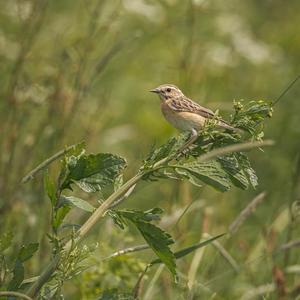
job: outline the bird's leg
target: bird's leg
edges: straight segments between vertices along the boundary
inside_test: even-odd
[[[193,144],[198,137],[198,132],[194,129],[191,130],[191,135],[189,139],[178,151],[178,153],[181,153],[191,145]]]

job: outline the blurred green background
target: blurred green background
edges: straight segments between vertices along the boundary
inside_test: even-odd
[[[27,267],[28,276],[35,276],[50,259],[50,247],[45,234],[49,229],[50,206],[44,194],[41,175],[25,186],[19,180],[37,164],[66,146],[85,140],[89,152],[111,152],[126,157],[129,165],[125,175],[129,178],[135,173],[151,147],[162,143],[177,132],[168,125],[161,115],[158,98],[147,91],[163,83],[177,84],[187,96],[214,110],[219,109],[223,117],[229,119],[234,99],[247,101],[261,99],[274,100],[300,72],[300,1],[214,0],[132,0],[115,1],[101,0],[0,0],[0,218],[1,232],[12,231],[14,247],[30,242],[41,242],[41,249]],[[267,195],[262,203],[234,236],[220,241],[240,267],[238,272],[233,269],[214,246],[209,246],[203,251],[178,262],[181,277],[179,286],[174,284],[168,272],[154,267],[143,287],[142,299],[256,299],[249,294],[259,292],[259,287],[271,289],[266,299],[277,299],[277,290],[274,283],[274,267],[284,272],[286,289],[291,291],[299,285],[300,259],[296,248],[272,256],[272,251],[284,243],[299,238],[297,223],[289,213],[289,207],[300,197],[298,156],[300,148],[300,83],[297,83],[275,108],[273,116],[266,125],[265,136],[276,141],[276,146],[250,154],[260,184],[257,190],[240,191],[235,189],[223,194],[207,187],[196,188],[187,183],[166,180],[152,183],[141,183],[123,206],[146,209],[158,206],[165,209],[165,215],[161,223],[178,241],[177,248],[198,242],[205,232],[212,235],[224,232],[246,205],[261,191],[266,191]],[[153,254],[149,251],[103,263],[100,259],[119,249],[144,242],[136,232],[119,231],[109,220],[105,220],[90,235],[87,244],[100,243],[94,255],[93,267],[66,284],[64,291],[65,299],[93,299],[104,288],[133,288],[142,264],[149,262]],[[76,211],[68,218],[79,223],[86,219],[87,215]],[[177,225],[176,220],[190,204],[190,208]],[[192,265],[197,266],[191,287]],[[298,271],[290,271],[290,266],[298,266]],[[99,195],[93,195],[90,200],[95,202]],[[50,171],[55,174],[57,166]]]

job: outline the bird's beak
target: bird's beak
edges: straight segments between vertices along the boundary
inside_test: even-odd
[[[159,93],[160,92],[158,88],[156,88],[149,91],[150,92],[155,93]]]

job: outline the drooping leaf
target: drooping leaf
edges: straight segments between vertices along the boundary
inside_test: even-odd
[[[148,244],[156,254],[162,261],[167,267],[173,275],[176,281],[176,266],[175,257],[171,250],[170,251],[169,245],[174,242],[170,235],[158,227],[150,223],[144,222],[136,222],[134,223]]]
[[[61,202],[63,203],[70,204],[83,210],[88,212],[92,212],[96,209],[91,204],[84,200],[77,197],[71,196],[66,196],[62,195],[61,198]]]
[[[245,153],[243,153],[239,152],[235,154],[239,163],[240,168],[243,170],[253,188],[256,188],[258,185],[258,179],[256,174],[254,170],[251,166],[249,159]]]
[[[111,154],[107,153],[101,153],[99,154],[83,155],[78,158],[72,156],[68,161],[68,173],[65,179],[63,184],[63,188],[70,188],[71,183],[76,183],[80,188],[87,192],[95,192],[101,190],[105,186],[109,184],[113,184],[115,179],[126,166],[126,161],[122,158],[116,155]]]
[[[224,156],[217,158],[220,163],[223,169],[229,176],[232,183],[236,186],[242,189],[247,189],[249,185],[249,182],[247,177],[240,165],[234,153],[233,155]]]
[[[181,164],[176,165],[172,165],[176,173],[181,175],[187,178],[190,182],[194,184],[199,185],[199,181],[203,182],[213,187],[222,192],[226,191],[230,189],[230,181],[226,172],[222,168],[221,164],[213,159],[212,161],[204,162],[193,161],[180,165]]]
[[[158,227],[149,222],[151,221],[159,219],[159,215],[163,212],[160,208],[155,208],[146,212],[134,210],[119,210],[114,212],[120,217],[120,220],[125,219],[129,220],[135,225],[142,235],[148,244],[155,253],[167,267],[176,279],[176,266],[174,254],[172,252],[169,247],[170,244],[175,243],[169,234]],[[124,223],[121,225],[124,226]]]

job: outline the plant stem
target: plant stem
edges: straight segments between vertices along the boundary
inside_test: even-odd
[[[62,156],[71,149],[77,145],[72,145],[65,148],[65,149],[58,152],[49,158],[44,161],[22,178],[21,183],[25,183],[34,178],[35,175],[40,171],[44,169],[50,164]]]
[[[105,213],[110,206],[121,197],[133,186],[143,177],[144,173],[139,173],[126,182],[123,186],[109,197],[106,201],[102,203],[90,217],[82,226],[78,231],[76,241],[70,240],[65,244],[64,251],[68,251],[72,248],[72,244],[74,247],[74,242],[77,244],[82,240],[89,231],[98,221]],[[59,262],[59,258],[57,255],[50,263],[35,282],[32,285],[28,290],[27,294],[31,297],[35,297],[41,288],[48,280],[56,269]]]
[[[69,251],[84,238],[93,226],[103,217],[105,213],[115,202],[120,203],[120,198],[124,201],[127,197],[125,195],[133,190],[138,181],[146,174],[167,166],[168,162],[175,157],[167,157],[154,164],[152,168],[143,172],[140,172],[125,183],[117,191],[112,194],[102,203],[82,226],[78,231],[76,239],[70,239],[64,247],[64,251]],[[233,152],[255,148],[263,146],[272,145],[273,141],[265,141],[263,142],[250,142],[227,146],[222,148],[216,149],[199,157],[199,161],[206,161],[214,158],[218,156]],[[28,290],[28,295],[32,297],[36,296],[41,288],[49,279],[57,267],[60,258],[56,256],[32,285]],[[46,166],[58,157],[64,154],[66,150],[63,150],[46,160],[31,172],[28,174],[34,174]]]
[[[31,300],[33,299],[28,296],[22,293],[13,291],[1,291],[0,293],[0,297],[9,296],[11,296],[27,300]]]

